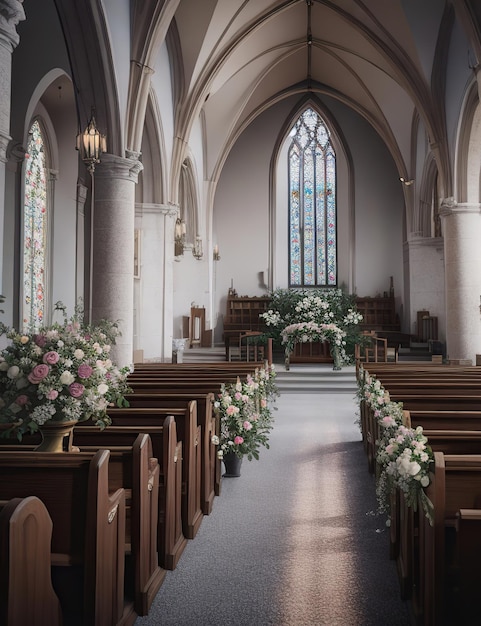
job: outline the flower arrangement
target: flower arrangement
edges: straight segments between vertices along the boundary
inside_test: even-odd
[[[123,395],[130,391],[126,381],[129,368],[120,369],[112,363],[109,354],[119,332],[117,323],[103,320],[95,326],[84,325],[81,319],[81,310],[77,307],[75,315],[70,319],[66,319],[65,310],[58,302],[56,307],[64,312],[64,324],[55,323],[31,333],[23,333],[0,324],[0,333],[5,334],[10,343],[0,354],[0,422],[12,425],[4,433],[5,437],[16,435],[20,441],[24,433],[37,431],[46,421],[92,420],[102,429],[111,423],[106,410],[110,405],[129,406]]]
[[[273,425],[273,418],[270,405],[275,399],[278,393],[275,383],[275,370],[273,366],[263,369],[258,369],[243,382],[238,379],[236,383],[223,384],[214,404],[214,409],[220,420],[220,436],[213,441],[219,445],[218,457],[222,459],[230,451],[240,457],[246,456],[248,460],[258,459],[260,446],[269,449],[268,437]]]
[[[421,427],[414,429],[406,426],[403,422],[403,408],[402,403],[391,401],[388,393],[377,378],[369,375],[361,368],[358,381],[358,399],[366,401],[379,425],[376,460],[379,470],[377,478],[376,491],[379,512],[390,515],[391,494],[398,488],[403,494],[407,505],[416,509],[419,500],[427,517],[432,524],[433,518],[433,506],[424,490],[430,483],[430,471],[433,460],[433,454]]]
[[[380,511],[389,513],[390,494],[395,488],[399,488],[404,495],[407,505],[416,509],[419,498],[426,514],[431,523],[433,522],[433,506],[423,490],[430,484],[429,472],[433,459],[432,449],[428,446],[428,439],[424,436],[422,426],[415,429],[400,425],[388,439],[382,439],[379,443],[377,458],[377,462],[382,468],[377,484],[376,491]]]
[[[362,316],[356,309],[355,296],[346,294],[340,289],[277,289],[270,294],[271,300],[270,309],[261,315],[267,325],[267,332],[277,345],[283,345],[287,350],[299,337],[301,341],[315,341],[319,338],[328,340],[331,344],[342,348],[342,361],[346,363],[351,362],[354,354],[354,344],[361,342],[361,334],[359,330],[359,325],[362,320]],[[288,328],[293,334],[291,342],[284,340]],[[305,324],[299,331],[306,330],[303,334],[295,332],[294,325]],[[318,332],[319,328],[324,328],[326,333]]]
[[[333,323],[323,324],[317,324],[314,322],[302,322],[287,326],[282,332],[282,343],[285,347],[286,357],[293,351],[296,343],[303,343],[315,341],[329,341],[335,362],[339,366],[350,361],[345,349],[346,344],[345,340],[346,332]]]

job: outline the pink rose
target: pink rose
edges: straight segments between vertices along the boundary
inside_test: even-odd
[[[244,441],[243,437],[239,436],[236,436],[234,440],[234,444],[239,445],[243,443]]]
[[[33,384],[38,384],[49,374],[50,368],[47,364],[39,364],[34,367],[31,373],[27,377],[29,381]]]
[[[50,365],[54,365],[54,364],[58,363],[59,359],[60,358],[58,353],[54,351],[48,351],[43,357],[43,362]]]
[[[26,395],[22,394],[23,395],[20,395],[16,398],[15,403],[20,406],[23,406],[28,403],[28,398]]]
[[[251,430],[252,429],[252,425],[249,421],[245,420],[243,424],[243,428],[247,431]]]
[[[53,389],[51,390],[49,390],[46,394],[46,398],[49,400],[55,400],[58,396],[58,391]]]
[[[33,338],[36,345],[40,347],[44,347],[46,343],[46,337],[43,335],[36,334]]]
[[[72,397],[77,398],[81,397],[83,395],[85,388],[81,383],[73,382],[75,383],[70,384],[69,387],[69,392]]]
[[[77,371],[80,378],[85,379],[89,378],[92,375],[93,369],[91,366],[86,363],[84,363],[79,366]]]

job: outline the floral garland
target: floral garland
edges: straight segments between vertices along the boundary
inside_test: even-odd
[[[259,448],[263,446],[269,449],[268,436],[273,426],[273,418],[270,405],[279,393],[275,384],[276,369],[272,366],[261,369],[256,369],[254,375],[248,375],[243,383],[238,378],[237,383],[223,384],[214,404],[214,409],[220,420],[220,437],[213,437],[213,443],[219,445],[218,456],[221,460],[227,453],[232,452],[240,457],[246,456],[250,460],[259,458]]]
[[[103,430],[111,421],[106,412],[110,405],[129,406],[124,397],[130,390],[127,384],[128,368],[119,368],[110,360],[110,350],[120,332],[116,323],[103,320],[96,326],[86,326],[80,320],[77,315],[61,324],[56,323],[32,333],[22,332],[0,325],[0,333],[6,335],[9,345],[0,352],[0,422],[12,425],[5,431],[4,436],[16,435],[20,441],[24,433],[37,431],[45,422],[71,420],[84,421],[90,419]]]
[[[379,469],[377,478],[376,491],[379,512],[390,515],[391,496],[397,488],[404,495],[407,505],[416,509],[418,501],[421,501],[425,514],[432,525],[433,521],[433,506],[424,490],[430,483],[430,474],[433,461],[433,453],[421,426],[415,429],[406,427],[403,422],[403,410],[402,403],[390,401],[389,394],[375,376],[368,375],[361,366],[358,381],[358,398],[365,401],[370,408],[380,428],[380,435],[377,445],[376,461]]]
[[[331,349],[338,349],[339,364],[348,363],[349,359],[345,351],[346,342],[345,341],[346,332],[333,323],[324,323],[318,324],[311,321],[309,322],[303,322],[292,324],[283,329],[282,334],[282,343],[285,347],[286,357],[290,355],[297,343],[304,343],[316,341],[327,341],[331,344]]]

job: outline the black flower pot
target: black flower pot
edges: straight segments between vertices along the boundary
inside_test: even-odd
[[[240,474],[243,458],[236,455],[235,453],[230,452],[223,455],[223,461],[225,469],[225,474],[224,472],[223,477],[240,477],[241,473]]]

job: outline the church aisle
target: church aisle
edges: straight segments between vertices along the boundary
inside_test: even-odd
[[[270,450],[262,449],[260,461],[243,461],[241,478],[224,478],[221,496],[215,499],[213,514],[205,517],[196,539],[189,543],[176,570],[168,573],[148,616],[137,620],[135,626],[389,626],[406,626],[410,624],[408,605],[401,601],[395,563],[389,560],[388,537],[383,518],[377,517],[374,478],[369,474],[357,423],[357,403],[350,394],[304,394],[288,393],[278,398]]]

